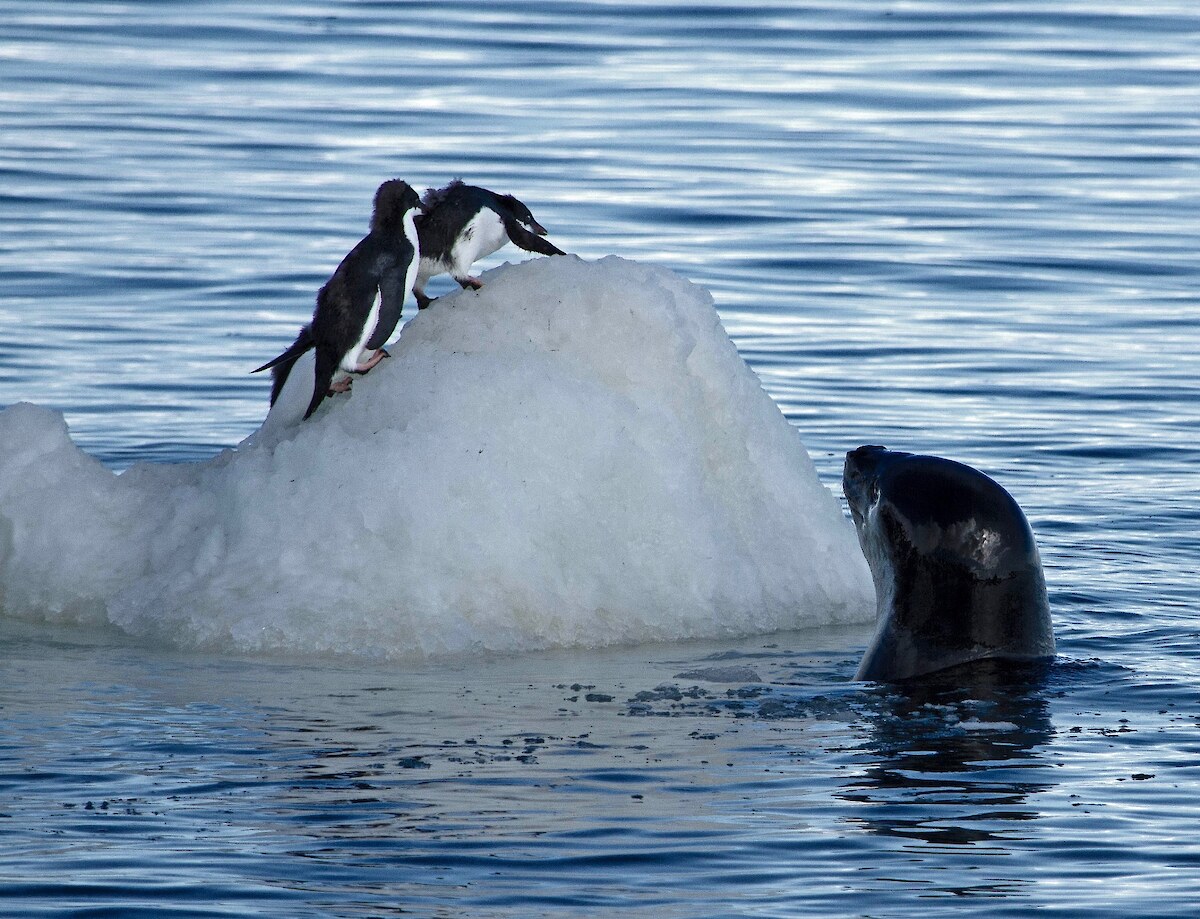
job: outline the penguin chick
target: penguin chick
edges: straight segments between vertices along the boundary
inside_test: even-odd
[[[312,322],[302,328],[295,342],[277,357],[252,372],[273,369],[271,404],[275,403],[296,360],[309,349],[316,349],[314,390],[304,418],[310,417],[327,394],[349,390],[349,377],[333,381],[337,373],[366,373],[388,354],[381,348],[393,333],[401,315],[403,303],[414,282],[419,259],[418,237],[414,222],[421,201],[409,184],[396,179],[384,182],[376,192],[369,233],[346,256],[317,295]]]
[[[419,308],[424,309],[432,300],[423,293],[428,279],[447,272],[464,288],[480,289],[483,283],[468,273],[474,262],[494,252],[510,241],[526,251],[549,255],[566,254],[544,238],[547,232],[534,218],[527,206],[511,195],[500,195],[480,187],[467,185],[457,179],[443,188],[428,190],[422,200],[423,213],[416,218],[421,257],[414,293]]]

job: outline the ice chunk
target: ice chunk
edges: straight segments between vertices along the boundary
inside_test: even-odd
[[[729,342],[707,293],[667,270],[610,257],[594,263],[566,256],[501,267],[485,275],[485,289],[446,296],[406,324],[390,358],[301,423],[286,392],[258,433],[207,463],[138,466],[116,476],[75,448],[58,413],[23,404],[0,413],[0,609],[10,617],[112,623],[132,634],[182,647],[405,656],[743,635],[872,617],[871,581],[853,531],[791,427]]]

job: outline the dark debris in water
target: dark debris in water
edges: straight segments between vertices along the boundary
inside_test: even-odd
[[[141,816],[141,811],[133,805],[141,802],[136,798],[121,798],[123,799],[102,800],[98,803],[88,799],[83,805],[67,802],[62,803],[62,808],[70,810],[81,806],[84,811],[106,814],[120,814],[128,816]]]
[[[651,690],[637,692],[630,702],[676,701],[681,701],[685,698],[692,699],[702,699],[708,697],[708,692],[698,687],[693,686],[686,690],[681,690],[676,684],[668,683],[663,683]]]

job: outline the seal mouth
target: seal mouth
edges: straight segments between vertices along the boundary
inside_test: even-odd
[[[866,503],[863,493],[856,488],[858,483],[850,483],[843,480],[843,490],[846,496],[852,520],[856,528],[861,529],[865,518]]]
[[[877,501],[879,496],[878,476],[881,461],[891,454],[885,447],[874,445],[863,445],[847,453],[844,465],[842,486],[856,529],[861,529],[869,507]]]

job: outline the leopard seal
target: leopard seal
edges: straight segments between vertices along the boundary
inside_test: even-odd
[[[1034,534],[1022,510],[1005,489],[982,472],[956,461],[865,445],[846,454],[842,484],[862,549],[873,575],[877,598],[876,632],[855,674],[858,680],[900,682],[978,660],[1028,662],[1053,658],[1055,646],[1044,576]]]

